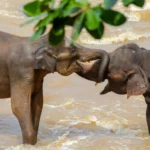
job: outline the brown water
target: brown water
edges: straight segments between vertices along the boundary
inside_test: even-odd
[[[37,146],[27,146],[19,145],[21,142],[21,131],[18,122],[10,110],[10,99],[0,100],[0,149],[13,150],[150,150],[150,136],[149,138],[145,117],[145,112],[146,106],[142,96],[134,97],[126,100],[126,95],[121,96],[111,93],[104,96],[98,95],[106,83],[99,84],[98,86],[94,86],[94,83],[81,78],[75,74],[68,77],[61,76],[56,73],[46,76],[44,86],[44,107],[41,119]],[[125,13],[129,18],[129,22],[118,28],[107,26],[104,38],[101,40],[94,40],[84,31],[78,41],[81,44],[91,47],[102,48],[111,51],[116,48],[121,44],[133,41],[146,48],[149,48],[150,34],[150,0],[148,0],[143,10],[141,10],[133,6],[125,9],[119,4],[115,7]],[[28,26],[21,28],[18,26],[27,19],[22,12],[22,5],[30,0],[0,0],[0,30],[23,36],[31,35],[33,25]],[[100,0],[91,0],[95,5]],[[68,28],[68,36],[70,32]]]

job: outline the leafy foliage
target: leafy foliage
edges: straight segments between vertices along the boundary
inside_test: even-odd
[[[145,1],[143,0],[122,0],[124,5],[127,6],[131,4],[135,4],[137,6],[142,7],[143,6]]]
[[[109,9],[110,8],[116,4],[117,0],[104,0],[104,4],[105,8]]]
[[[55,0],[34,0],[24,6],[24,11],[28,16],[33,17],[28,21],[24,24],[28,24],[38,20],[37,24],[35,26],[36,30],[34,34],[31,38],[33,40],[40,37],[45,31],[46,27],[51,23],[52,27],[49,32],[49,40],[52,45],[56,45],[62,41],[65,35],[65,27],[68,26],[72,26],[73,28],[72,37],[73,41],[77,40],[83,28],[85,28],[90,35],[97,39],[99,39],[103,36],[105,23],[115,26],[121,25],[122,24],[126,22],[126,17],[121,13],[112,9],[112,7],[116,4],[118,0],[103,0],[103,6],[102,4],[92,7],[89,1],[87,0],[61,0],[61,1],[57,7],[53,7],[55,6]],[[141,7],[144,5],[145,0],[122,0],[122,2],[124,6],[128,6],[131,4]]]

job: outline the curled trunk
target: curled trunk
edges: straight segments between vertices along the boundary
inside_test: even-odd
[[[109,62],[109,57],[108,53],[102,50],[89,50],[89,52],[85,52],[85,55],[81,58],[79,59],[83,62],[85,61],[98,60],[94,62],[96,63],[85,64],[80,62],[77,63],[83,68],[84,72],[80,72],[77,74],[89,80],[95,81],[98,82],[103,82],[105,80],[105,76],[106,72]]]

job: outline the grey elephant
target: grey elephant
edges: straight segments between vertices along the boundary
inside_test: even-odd
[[[86,73],[90,68],[83,70],[78,63],[84,62],[96,59],[101,59],[101,64],[99,70],[99,77],[96,81],[100,82],[104,80],[104,74],[108,64],[109,60],[109,56],[105,51],[99,50],[92,50],[76,44],[75,46],[70,46],[68,40],[64,39],[62,43],[55,47],[49,45],[48,38],[48,34],[35,41],[31,42],[29,38],[17,36],[2,32],[0,32],[0,98],[6,98],[11,97],[11,104],[12,110],[14,114],[17,118],[20,124],[23,138],[23,143],[28,144],[35,144],[37,141],[37,137],[39,122],[43,104],[43,79],[48,73],[52,73],[57,72],[62,75],[67,76],[74,72],[79,72]]]
[[[150,50],[146,50],[145,48],[141,48],[137,45],[133,43],[129,43],[118,48],[114,51],[110,53],[109,54],[110,58],[110,62],[107,69],[106,74],[104,75],[107,80],[108,78],[108,83],[104,89],[101,93],[101,94],[105,94],[112,91],[118,94],[127,94],[128,98],[133,95],[143,95],[147,104],[147,109],[146,114],[147,122],[149,133],[150,134],[150,83]],[[80,71],[80,75],[85,78],[96,82],[98,74],[98,70],[100,63],[101,62],[97,60],[91,67],[91,70],[84,74]],[[79,63],[84,69],[89,67],[82,63]]]

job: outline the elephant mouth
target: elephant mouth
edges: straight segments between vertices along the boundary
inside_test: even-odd
[[[97,60],[95,60],[83,61],[77,60],[76,62],[79,67],[80,67],[82,72],[85,73],[89,72],[92,68],[94,64]],[[99,60],[99,59],[98,58],[98,60]]]
[[[87,61],[73,60],[74,61],[69,61],[71,62],[67,64],[65,60],[63,63],[61,61],[61,65],[57,64],[56,69],[56,71],[60,74],[64,76],[67,76],[75,72],[77,72],[75,73],[82,71],[80,72],[86,73],[91,70],[92,66],[93,65],[95,61],[91,60],[93,61]]]

